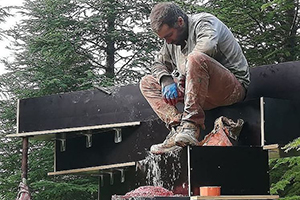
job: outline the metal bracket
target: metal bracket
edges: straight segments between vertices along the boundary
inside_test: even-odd
[[[107,172],[110,176],[110,185],[113,185],[114,183],[113,172]]]
[[[60,147],[60,151],[62,152],[66,151],[66,139],[57,139],[61,142]]]
[[[104,185],[104,177],[101,173],[100,178],[100,186],[103,187]]]
[[[115,143],[119,143],[122,142],[122,131],[121,130],[123,129],[119,128],[114,128],[113,130],[115,131],[115,135],[114,140]]]
[[[92,134],[82,134],[86,136],[86,148],[88,148],[92,147]]]
[[[118,169],[116,170],[120,171],[121,175],[121,183],[124,183],[125,181],[125,176],[124,169]]]

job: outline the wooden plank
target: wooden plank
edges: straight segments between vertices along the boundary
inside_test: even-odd
[[[99,171],[106,170],[111,170],[119,168],[123,168],[128,167],[135,166],[135,162],[127,162],[129,163],[124,163],[108,165],[92,167],[77,169],[66,170],[53,172],[49,172],[48,175],[59,175],[74,174],[91,173],[98,173]]]
[[[268,151],[269,159],[281,158],[285,157],[300,156],[300,152],[294,149],[287,152],[284,152],[286,151],[282,148],[286,145],[274,144],[270,144],[272,145],[267,145],[263,146],[263,149]]]
[[[264,98],[262,97],[260,97],[260,122],[261,134],[260,132],[261,140],[261,145],[259,146],[263,146],[265,142],[265,131],[264,133],[265,129],[264,124],[265,123],[264,114],[264,103],[265,105]]]
[[[268,199],[270,200],[279,199],[279,196],[277,195],[240,195],[242,196],[236,195],[223,195],[219,196],[193,196],[192,195],[191,200],[203,200],[207,199],[224,200],[243,200],[247,199],[260,200]]]
[[[118,128],[131,126],[135,126],[140,125],[140,121],[135,121],[137,122],[130,122],[120,123],[110,124],[91,126],[82,127],[68,128],[52,130],[39,131],[29,132],[19,133],[6,135],[6,137],[31,137],[36,136],[53,134],[62,133],[75,132],[79,131],[83,131],[99,129]]]

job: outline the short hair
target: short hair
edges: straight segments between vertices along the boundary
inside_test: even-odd
[[[150,14],[150,24],[153,31],[157,33],[159,31],[163,24],[167,24],[170,27],[174,27],[176,24],[178,20],[178,17],[182,17],[187,24],[187,22],[188,18],[184,11],[177,5],[175,3],[169,2],[162,2],[164,3],[159,3],[154,6]]]

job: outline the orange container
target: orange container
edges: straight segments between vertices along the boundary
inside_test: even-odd
[[[205,187],[200,187],[200,196],[220,196],[221,191],[221,187],[219,186],[203,186]]]

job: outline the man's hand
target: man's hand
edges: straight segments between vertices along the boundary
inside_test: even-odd
[[[177,104],[178,98],[177,84],[174,81],[174,83],[167,85],[163,87],[162,92],[164,100],[167,104],[173,105],[173,106]]]

